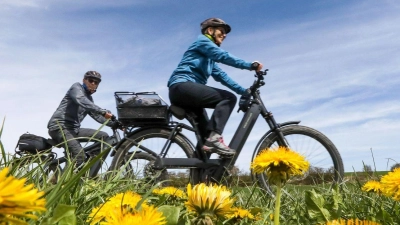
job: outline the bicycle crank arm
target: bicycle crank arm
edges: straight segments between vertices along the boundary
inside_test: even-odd
[[[221,163],[220,159],[210,159],[205,162],[197,158],[157,158],[154,164],[153,168],[158,170],[174,168],[178,169],[179,168],[205,168],[203,169],[213,166],[219,166]]]

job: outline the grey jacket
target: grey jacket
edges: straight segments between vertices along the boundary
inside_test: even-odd
[[[88,93],[85,90],[81,84],[77,82],[71,86],[55,112],[48,123],[48,130],[58,130],[59,128],[58,122],[62,128],[72,129],[77,133],[81,125],[81,121],[89,114],[92,118],[98,122],[103,124],[106,120],[103,115],[105,114],[107,110],[103,109],[98,106],[94,104],[92,96]],[[109,121],[108,126],[112,126],[113,122]]]

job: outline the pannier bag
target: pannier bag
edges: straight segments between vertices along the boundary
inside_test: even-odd
[[[22,151],[28,152],[34,154],[44,151],[51,148],[53,146],[48,143],[47,139],[44,138],[33,134],[26,133],[22,135],[21,135],[17,144],[17,146],[21,152]]]

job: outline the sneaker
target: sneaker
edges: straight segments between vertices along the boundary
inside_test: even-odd
[[[216,153],[222,156],[233,156],[236,152],[235,150],[228,147],[224,142],[222,136],[218,136],[220,137],[216,137],[215,139],[207,138],[205,143],[203,147],[203,150],[207,152]]]

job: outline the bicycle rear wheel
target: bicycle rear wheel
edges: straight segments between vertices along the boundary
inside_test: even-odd
[[[168,180],[168,182],[163,183],[164,185],[179,186],[185,186],[189,181],[189,174],[188,169],[169,169],[161,171],[154,170],[152,167],[156,159],[160,154],[171,133],[171,130],[166,128],[148,128],[150,129],[145,129],[132,134],[121,144],[113,158],[110,168],[111,171],[117,171],[129,162],[133,169],[132,175],[133,173],[135,179],[145,179],[146,181],[150,179],[154,182]],[[183,135],[177,134],[172,140],[171,146],[168,149],[166,157],[177,158],[189,158],[193,157],[193,150],[192,146]]]
[[[310,164],[310,169],[302,176],[297,176],[293,177],[287,182],[286,186],[313,185],[319,185],[325,183],[340,183],[344,174],[344,168],[341,156],[334,144],[324,135],[320,132],[314,129],[308,127],[297,125],[282,127],[281,130],[290,148],[304,156]],[[256,154],[253,155],[253,160],[262,150],[270,148],[276,148],[279,146],[277,142],[278,138],[277,134],[272,133],[261,140],[258,148],[256,148]],[[266,174],[255,175],[261,187],[268,191],[271,191]]]

